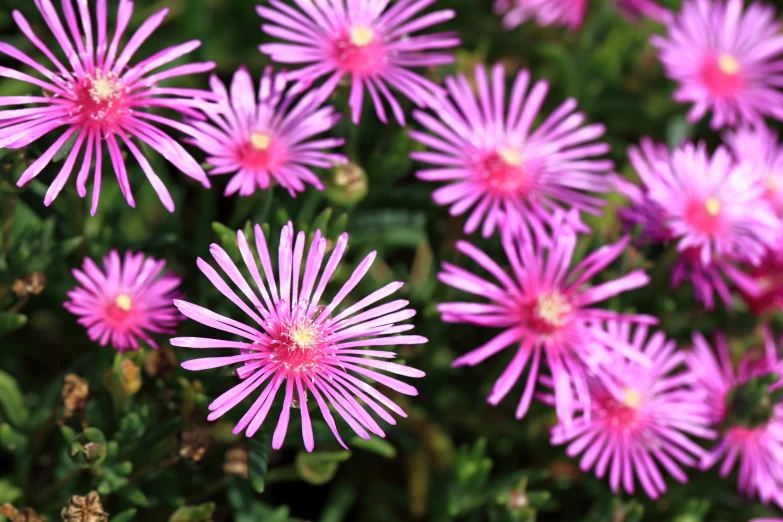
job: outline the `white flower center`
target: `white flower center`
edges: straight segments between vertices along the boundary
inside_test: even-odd
[[[130,311],[132,304],[132,300],[130,296],[126,294],[121,294],[116,297],[115,301],[115,305],[120,309],[126,312]]]

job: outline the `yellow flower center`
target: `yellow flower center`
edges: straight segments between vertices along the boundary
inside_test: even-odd
[[[730,54],[724,53],[719,57],[718,62],[718,67],[720,71],[727,75],[734,75],[738,73],[740,68],[740,65],[736,58]]]
[[[640,406],[642,401],[642,397],[641,393],[634,389],[630,388],[625,388],[623,391],[623,404],[628,407],[634,409],[638,409]]]
[[[557,293],[539,295],[535,311],[538,317],[553,326],[563,326],[565,323],[565,315],[571,311],[571,307],[564,297]]]
[[[498,147],[497,152],[498,155],[507,165],[516,167],[522,165],[522,157],[519,151],[515,149],[508,147]]]
[[[116,297],[115,301],[115,305],[120,309],[126,312],[130,311],[132,305],[132,301],[129,295],[125,294],[121,294]]]
[[[300,324],[291,329],[289,333],[289,336],[293,345],[298,348],[304,350],[311,348],[315,344],[316,338],[316,334],[315,329],[305,324]]]
[[[99,103],[116,98],[120,89],[120,85],[115,75],[111,73],[105,75],[99,71],[96,76],[91,82],[88,93],[94,102]]]
[[[259,150],[266,150],[269,146],[271,141],[271,137],[265,133],[253,132],[250,137],[250,143],[254,149]]]
[[[355,26],[350,29],[349,36],[350,42],[357,47],[364,47],[371,43],[375,37],[373,30],[365,26]]]
[[[721,203],[717,198],[713,197],[709,197],[705,202],[705,208],[708,214],[713,217],[717,216],[720,212],[721,208]]]

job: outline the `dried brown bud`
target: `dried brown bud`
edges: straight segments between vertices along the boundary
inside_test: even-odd
[[[4,503],[0,508],[0,514],[4,516],[9,519],[13,519],[13,517],[17,515],[18,511],[13,505],[9,503]]]
[[[198,463],[206,454],[210,445],[210,439],[205,429],[199,428],[195,429],[182,433],[180,443],[179,452],[179,456],[184,459],[188,459]]]
[[[248,454],[246,446],[243,444],[239,444],[230,448],[226,451],[223,469],[224,473],[240,476],[246,478],[248,477]]]
[[[163,348],[150,352],[145,361],[145,368],[146,372],[150,377],[155,378],[167,379],[173,374],[178,362],[173,350],[164,346]]]
[[[38,295],[42,293],[45,287],[46,277],[41,272],[33,272],[33,273],[23,278],[15,281],[12,286],[13,293],[18,297],[26,297],[30,295]]]
[[[71,373],[65,376],[62,395],[64,406],[63,419],[70,419],[76,411],[84,411],[89,393],[89,386],[87,381],[75,374]]]
[[[70,498],[67,506],[62,509],[61,515],[63,522],[107,522],[108,518],[108,513],[104,512],[99,495],[96,491],[92,491],[85,496],[81,496],[75,495]]]

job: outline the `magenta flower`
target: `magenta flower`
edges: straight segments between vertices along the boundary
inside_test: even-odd
[[[779,61],[783,52],[783,41],[780,37],[780,25],[776,19],[775,9],[771,6],[755,3],[744,9],[742,0],[685,0],[680,12],[666,22],[667,36],[652,36],[651,42],[658,50],[666,75],[679,84],[673,95],[676,102],[694,104],[688,114],[689,121],[696,122],[712,110],[711,127],[715,129],[740,123],[760,123],[765,115],[783,119],[783,94],[778,90],[783,83],[783,70]]]
[[[763,503],[775,502],[783,508],[783,413],[783,406],[780,402],[781,374],[783,363],[778,357],[775,343],[769,330],[764,328],[765,344],[765,355],[759,358],[752,351],[745,353],[734,370],[726,339],[720,334],[716,335],[717,358],[702,335],[695,334],[693,340],[694,346],[689,356],[689,365],[697,381],[695,385],[706,391],[705,402],[710,409],[711,420],[714,426],[725,426],[722,440],[701,460],[701,469],[708,469],[722,460],[720,475],[725,478],[739,460],[739,475],[738,484],[740,492],[749,496],[758,496]],[[769,393],[763,392],[768,383]]]
[[[120,352],[139,349],[139,339],[153,348],[159,347],[150,334],[174,334],[177,325],[183,318],[173,305],[173,299],[179,297],[180,278],[171,273],[163,273],[165,261],[148,258],[142,253],[134,254],[128,251],[123,261],[116,250],[112,250],[103,260],[103,271],[89,258],[85,258],[81,270],[73,269],[72,273],[79,285],[67,293],[70,300],[64,303],[65,309],[79,317],[78,322],[85,327],[91,340],[100,342],[101,347],[110,344]]]
[[[263,273],[243,233],[237,232],[237,241],[246,269],[250,273],[261,298],[245,279],[226,252],[214,243],[210,248],[215,261],[244,296],[240,297],[215,269],[199,257],[197,265],[217,289],[253,320],[254,327],[187,302],[174,301],[184,315],[207,326],[241,337],[242,341],[187,337],[172,339],[172,345],[193,348],[218,348],[238,350],[238,355],[197,359],[181,364],[188,370],[202,370],[243,363],[236,373],[242,382],[211,402],[208,420],[216,420],[264,385],[261,393],[233,430],[235,434],[245,431],[248,437],[253,435],[263,423],[280,388],[285,384],[283,407],[273,438],[273,447],[279,450],[285,437],[292,407],[300,409],[304,443],[308,451],[313,450],[314,442],[307,399],[311,395],[338,441],[344,448],[328,405],[336,411],[361,438],[369,439],[369,431],[383,438],[384,433],[365,406],[391,425],[396,421],[383,407],[404,417],[406,413],[386,396],[364,381],[370,379],[402,394],[417,395],[415,388],[375,370],[412,377],[423,377],[422,371],[379,359],[394,359],[395,353],[366,347],[418,344],[428,341],[422,336],[394,334],[412,329],[412,325],[395,323],[414,317],[415,311],[406,308],[408,301],[398,300],[371,307],[400,288],[402,283],[391,283],[332,315],[366,274],[375,258],[375,252],[370,253],[357,267],[333,299],[324,306],[319,305],[328,282],[334,274],[347,247],[348,234],[340,235],[325,267],[321,270],[328,242],[317,230],[305,258],[306,234],[300,231],[294,240],[294,226],[290,222],[281,232],[277,281],[273,271],[266,239],[260,227],[255,226],[256,246]]]
[[[286,189],[292,197],[305,190],[305,183],[323,191],[323,185],[310,167],[328,168],[347,161],[344,156],[323,151],[343,144],[345,140],[337,138],[310,139],[334,127],[340,117],[331,106],[322,107],[323,98],[318,91],[312,90],[299,98],[293,89],[287,89],[287,81],[284,74],[274,74],[271,67],[265,68],[256,101],[252,79],[245,68],[241,67],[234,75],[229,92],[215,75],[210,80],[211,87],[218,100],[217,104],[204,104],[203,109],[213,123],[194,121],[190,123],[210,139],[192,140],[193,144],[199,147],[209,155],[207,162],[213,166],[210,175],[233,173],[225,191],[227,197],[237,192],[242,196],[249,196],[257,190],[267,189],[273,181]]]
[[[430,67],[453,63],[453,54],[433,51],[455,47],[461,43],[454,32],[437,33],[411,36],[411,34],[453,18],[455,14],[453,10],[441,10],[413,19],[419,13],[436,0],[399,0],[390,7],[387,0],[332,1],[315,4],[297,0],[299,11],[278,0],[270,0],[271,7],[257,6],[257,13],[269,23],[262,24],[262,29],[271,36],[288,42],[262,44],[259,49],[275,62],[308,65],[288,74],[289,78],[307,85],[324,76],[328,76],[323,88],[327,95],[333,91],[344,76],[351,76],[351,87],[349,99],[353,123],[359,123],[365,88],[369,94],[377,115],[382,122],[387,123],[386,114],[381,98],[386,100],[396,119],[402,125],[406,124],[403,109],[387,87],[391,86],[421,107],[429,104],[443,91],[436,84],[413,72],[409,68]]]
[[[512,29],[530,20],[541,26],[562,26],[572,30],[579,29],[584,19],[588,4],[588,0],[496,0],[494,6],[495,12],[503,17],[503,24],[505,28]]]
[[[120,41],[132,15],[133,3],[129,0],[120,0],[115,33],[110,42],[107,35],[107,1],[97,0],[96,10],[97,36],[93,34],[93,24],[86,0],[78,1],[78,19],[71,0],[63,0],[63,8],[70,37],[50,0],[36,0],[36,5],[67,59],[67,68],[34,33],[30,25],[20,12],[14,11],[13,16],[20,30],[34,46],[42,52],[55,67],[54,72],[9,44],[0,42],[0,52],[33,69],[42,79],[18,70],[0,67],[0,76],[25,82],[44,91],[40,96],[0,96],[0,106],[36,105],[32,107],[0,112],[0,148],[22,148],[57,129],[66,128],[43,154],[24,171],[16,185],[23,186],[42,172],[69,140],[73,140],[73,145],[43,201],[47,206],[56,198],[73,172],[78,156],[84,151],[76,182],[79,197],[85,197],[87,181],[92,170],[94,178],[91,213],[97,210],[102,172],[102,144],[108,150],[112,170],[117,177],[123,195],[131,207],[135,205],[120,144],[124,144],[140,166],[167,210],[174,211],[174,203],[168,191],[137,145],[136,140],[158,152],[185,174],[199,181],[208,188],[210,183],[199,163],[174,140],[157,127],[162,124],[194,137],[200,136],[192,127],[146,111],[153,108],[167,108],[186,114],[197,114],[191,108],[208,93],[192,89],[160,87],[159,82],[176,77],[208,71],[215,66],[211,62],[182,65],[152,73],[199,47],[201,42],[192,41],[160,51],[129,68],[130,61],[152,32],[160,26],[169,9],[162,9],[146,20],[132,36],[120,53]]]
[[[411,158],[434,166],[416,173],[421,180],[451,182],[433,192],[433,198],[439,205],[450,205],[451,215],[460,215],[472,209],[465,225],[465,233],[475,232],[483,219],[482,235],[487,238],[501,222],[515,229],[529,228],[543,236],[544,224],[551,224],[556,209],[569,210],[573,208],[597,214],[603,201],[584,192],[606,192],[610,187],[604,175],[613,168],[611,161],[596,158],[608,152],[609,145],[593,142],[605,132],[602,124],[583,125],[585,116],[575,111],[576,100],[568,99],[538,125],[534,125],[548,88],[547,81],[538,81],[530,89],[530,74],[526,69],[517,75],[506,111],[504,99],[505,79],[503,67],[498,63],[492,68],[490,81],[483,66],[476,66],[475,74],[478,96],[474,95],[465,75],[445,79],[450,99],[444,99],[436,111],[439,118],[416,110],[413,117],[435,136],[412,130],[411,137],[434,151],[412,152]]]
[[[620,12],[628,19],[633,22],[637,22],[642,18],[647,18],[662,23],[670,21],[672,16],[671,11],[660,5],[654,0],[617,0],[617,6]]]
[[[648,338],[648,329],[642,325],[633,332],[630,324],[609,322],[607,326],[607,335],[631,346],[650,361],[648,365],[640,364],[638,360],[616,355],[587,378],[587,390],[591,399],[571,428],[559,424],[552,430],[552,443],[557,445],[569,443],[566,453],[572,457],[583,453],[579,466],[584,472],[594,467],[597,478],[604,478],[608,469],[610,486],[615,495],[621,487],[629,494],[634,494],[634,479],[638,480],[646,494],[656,500],[667,488],[659,466],[680,482],[688,482],[682,466],[693,467],[706,452],[691,440],[689,436],[713,438],[717,435],[707,427],[710,422],[703,392],[690,388],[688,373],[679,370],[685,363],[684,352],[677,352],[675,342],[666,340],[663,332],[657,332]]]
[[[571,389],[576,391],[576,400],[589,405],[587,382],[588,369],[618,353],[637,360],[645,358],[626,343],[606,333],[598,324],[604,320],[655,324],[655,319],[648,316],[627,315],[591,307],[595,304],[632,289],[646,285],[649,279],[643,271],[636,270],[615,280],[594,286],[587,285],[590,279],[604,269],[625,251],[629,241],[627,236],[617,243],[600,248],[569,270],[576,242],[576,234],[566,225],[557,223],[552,234],[557,240],[544,245],[538,240],[524,241],[508,233],[504,234],[502,242],[511,270],[510,275],[485,253],[466,241],[457,241],[456,248],[489,273],[496,281],[490,281],[449,263],[444,263],[439,279],[445,284],[484,298],[490,302],[455,302],[439,304],[438,308],[445,322],[469,324],[502,329],[501,333],[483,345],[455,360],[453,366],[476,365],[512,345],[516,346],[514,357],[495,384],[488,398],[489,403],[496,405],[504,398],[529,366],[526,385],[516,412],[517,418],[522,418],[530,406],[543,352],[554,382],[555,405],[559,419],[568,426],[575,406]]]
[[[753,127],[746,126],[727,134],[724,139],[737,160],[750,162],[753,166],[753,170],[760,176],[765,190],[765,196],[779,216],[783,216],[783,146],[778,141],[778,135],[764,124],[760,123]]]

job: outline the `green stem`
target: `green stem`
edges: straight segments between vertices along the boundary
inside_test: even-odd
[[[295,481],[300,480],[299,472],[295,466],[284,466],[269,470],[265,478],[265,482],[268,484]]]

